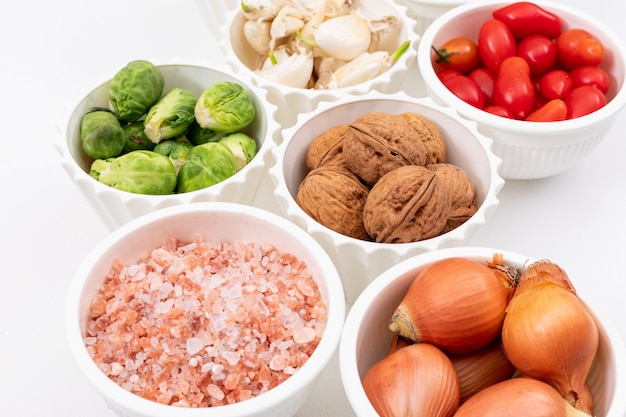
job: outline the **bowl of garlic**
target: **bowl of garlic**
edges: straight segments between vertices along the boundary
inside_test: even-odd
[[[301,0],[275,1],[244,0],[239,8],[232,9],[221,32],[226,34],[220,44],[225,60],[235,71],[249,75],[257,86],[268,89],[268,99],[279,108],[280,123],[286,128],[296,123],[297,115],[314,110],[321,101],[333,101],[347,94],[364,94],[373,90],[388,93],[399,91],[409,69],[415,62],[419,36],[415,29],[416,21],[406,15],[406,7],[387,0],[339,0],[306,2]]]
[[[588,417],[624,417],[626,408],[626,347],[618,332],[599,306],[575,291],[575,275],[549,260],[536,261],[518,253],[485,247],[457,247],[433,251],[410,258],[386,270],[363,291],[348,313],[339,349],[339,360],[342,382],[349,401],[357,416],[430,415],[429,410],[440,410],[439,416],[488,416],[553,415]]]

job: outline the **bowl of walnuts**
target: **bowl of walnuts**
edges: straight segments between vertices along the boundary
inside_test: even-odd
[[[384,269],[410,256],[444,247],[456,246],[468,242],[478,231],[498,205],[497,195],[504,183],[497,171],[500,161],[490,150],[491,142],[477,131],[474,123],[461,119],[453,109],[436,105],[428,98],[412,98],[403,93],[390,94],[372,93],[366,97],[348,96],[335,102],[325,104],[310,114],[301,116],[295,126],[284,130],[282,143],[273,150],[275,164],[267,171],[274,184],[276,201],[285,216],[314,236],[331,256],[340,272],[348,300],[354,300],[366,285]]]

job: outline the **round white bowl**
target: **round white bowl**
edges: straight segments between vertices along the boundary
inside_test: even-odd
[[[593,34],[604,44],[606,53],[602,67],[611,75],[611,87],[608,93],[609,102],[606,106],[588,115],[570,120],[554,122],[528,122],[509,119],[493,115],[469,105],[450,92],[438,79],[432,66],[432,45],[440,45],[453,37],[466,36],[476,40],[481,23],[491,18],[491,11],[511,3],[488,0],[462,5],[443,14],[433,22],[424,33],[418,47],[418,67],[428,93],[435,101],[456,108],[462,116],[477,122],[479,131],[494,140],[493,151],[503,159],[500,174],[506,179],[522,180],[548,177],[565,171],[592,152],[606,135],[619,112],[626,103],[626,90],[624,86],[626,75],[626,49],[623,42],[610,28],[591,16],[562,4],[543,1],[536,3],[563,18],[564,27],[577,27],[585,29]]]
[[[467,3],[470,0],[425,0],[421,1],[417,0],[396,0],[396,2],[407,7],[408,15],[415,20],[417,24],[416,29],[418,34],[423,34],[427,27],[438,17],[449,10],[460,5]]]
[[[386,270],[366,288],[351,308],[346,319],[339,350],[339,359],[341,379],[350,404],[358,417],[377,416],[362,387],[361,379],[372,365],[384,357],[391,343],[392,334],[387,325],[394,310],[400,302],[417,273],[433,262],[452,257],[462,257],[482,262],[492,259],[494,253],[502,253],[506,263],[521,269],[533,261],[520,254],[496,249],[480,247],[458,247],[439,250],[412,257]],[[595,416],[600,417],[623,417],[626,413],[626,398],[623,394],[626,390],[626,348],[622,339],[610,320],[603,314],[601,309],[581,295],[581,299],[589,306],[600,330],[599,348],[587,380],[595,397]]]
[[[225,19],[226,23],[222,29],[222,33],[226,34],[220,44],[226,63],[232,67],[237,73],[249,75],[257,86],[267,89],[269,101],[276,105],[279,110],[279,120],[283,128],[291,127],[296,121],[299,114],[309,112],[315,109],[319,103],[337,100],[347,94],[362,95],[372,91],[392,93],[400,90],[409,70],[415,63],[417,45],[420,38],[415,29],[415,21],[407,15],[405,7],[395,3],[391,0],[353,0],[352,5],[356,12],[367,18],[377,18],[384,15],[393,15],[400,19],[403,24],[397,43],[388,46],[387,52],[392,53],[405,41],[410,41],[410,46],[406,51],[388,70],[369,81],[350,87],[328,90],[321,90],[298,88],[281,85],[259,75],[254,71],[261,57],[248,45],[243,36],[243,25],[246,19],[239,8],[232,10]]]
[[[323,103],[313,113],[300,117],[296,125],[283,131],[283,142],[273,149],[275,163],[268,171],[274,184],[276,201],[286,217],[310,233],[325,249],[335,262],[341,276],[348,302],[353,302],[363,289],[381,272],[407,257],[445,247],[458,246],[469,242],[486,222],[499,203],[497,196],[505,181],[496,172],[501,161],[490,150],[491,142],[476,130],[475,124],[459,117],[453,109],[439,106],[427,98],[411,98],[402,92],[390,95],[373,93],[364,97],[348,96],[331,103]],[[379,243],[352,238],[336,232],[313,220],[295,201],[299,184],[306,175],[305,158],[309,144],[319,134],[336,125],[353,122],[358,116],[373,111],[380,111],[395,114],[409,111],[419,113],[431,119],[438,127],[447,142],[447,161],[463,169],[472,181],[476,191],[477,212],[467,221],[452,231],[430,239],[409,243]]]
[[[68,292],[66,308],[66,333],[71,353],[80,370],[86,378],[100,393],[109,407],[121,417],[263,417],[267,416],[286,417],[294,415],[304,402],[314,386],[318,376],[330,361],[338,345],[345,316],[345,302],[339,276],[330,258],[312,237],[282,217],[251,206],[232,203],[208,202],[171,207],[148,214],[124,225],[103,239],[88,255],[77,270]],[[286,381],[266,392],[250,399],[230,405],[205,408],[184,408],[164,405],[143,398],[124,389],[106,376],[91,358],[86,350],[83,340],[90,301],[100,288],[113,260],[117,258],[126,263],[133,263],[172,237],[192,241],[198,234],[206,240],[220,242],[269,242],[282,252],[289,252],[308,265],[327,305],[327,324],[323,335],[316,349],[304,365]]]
[[[80,142],[80,121],[85,111],[94,106],[107,107],[110,79],[85,94],[72,110],[65,125],[60,128],[62,143],[56,146],[61,156],[61,164],[71,179],[105,224],[111,230],[122,225],[135,218],[161,208],[194,202],[209,201],[222,201],[247,204],[252,204],[262,181],[266,174],[266,167],[271,163],[268,159],[280,133],[280,127],[275,117],[276,107],[267,101],[266,91],[255,87],[247,76],[236,75],[227,67],[219,68],[198,64],[186,64],[180,63],[162,64],[154,63],[160,68],[165,80],[164,92],[175,87],[186,88],[198,96],[211,85],[218,82],[227,81],[237,82],[243,86],[252,98],[256,112],[255,120],[243,131],[258,141],[258,154],[242,169],[231,177],[219,183],[201,190],[185,193],[166,195],[142,195],[119,190],[101,183],[89,175],[91,160],[82,150]]]

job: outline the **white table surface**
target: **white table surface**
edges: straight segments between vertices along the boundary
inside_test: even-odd
[[[212,57],[215,65],[222,62],[195,0],[111,0],[104,2],[69,0],[50,1],[37,0],[22,2],[3,2],[0,11],[0,115],[0,176],[2,187],[0,227],[0,416],[108,417],[113,415],[74,365],[65,342],[63,315],[64,301],[69,282],[83,257],[108,231],[62,169],[52,144],[60,140],[56,126],[61,123],[71,107],[82,95],[132,60],[142,58],[166,61],[178,57],[195,61]],[[570,275],[580,294],[602,307],[613,319],[622,336],[626,339],[626,273],[621,263],[626,258],[626,111],[622,112],[605,141],[585,160],[561,175],[535,181],[507,182],[500,194],[501,204],[472,244],[517,251],[533,258],[548,258],[560,264]],[[342,390],[336,362],[330,363],[298,417],[352,415]],[[625,3],[606,0],[560,0],[594,15],[626,39]]]

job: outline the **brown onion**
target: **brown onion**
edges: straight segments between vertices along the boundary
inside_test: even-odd
[[[598,347],[599,337],[597,325],[587,308],[578,297],[565,272],[558,266],[548,261],[542,261],[530,265],[520,278],[519,286],[509,304],[503,325],[502,336],[503,348],[507,356],[520,372],[527,376],[549,383],[572,405],[591,415],[593,408],[593,396],[586,383],[587,377]]]
[[[516,371],[515,367],[511,363],[505,355],[502,349],[499,336],[487,346],[479,350],[463,354],[453,355],[448,355],[456,370],[459,378],[461,397],[461,403],[463,403],[469,398],[478,392],[496,383],[512,378]]]
[[[371,367],[366,373],[362,380],[363,387],[368,398],[380,417],[399,417],[406,416],[451,417],[459,406],[460,396],[459,382],[455,369],[446,355],[439,349],[429,344],[421,343],[415,343],[402,348],[386,356]]]
[[[493,385],[474,395],[459,407],[453,417],[590,417],[587,413],[576,409],[566,402],[553,387],[546,383],[530,378],[513,378]]]
[[[390,330],[416,342],[430,343],[449,353],[464,353],[482,348],[495,339],[500,333],[506,307],[515,287],[518,271],[502,263],[501,256],[496,254],[493,262],[488,265],[482,264],[469,259],[455,257],[441,260],[433,263],[421,271],[414,280],[392,316],[389,326]]]

